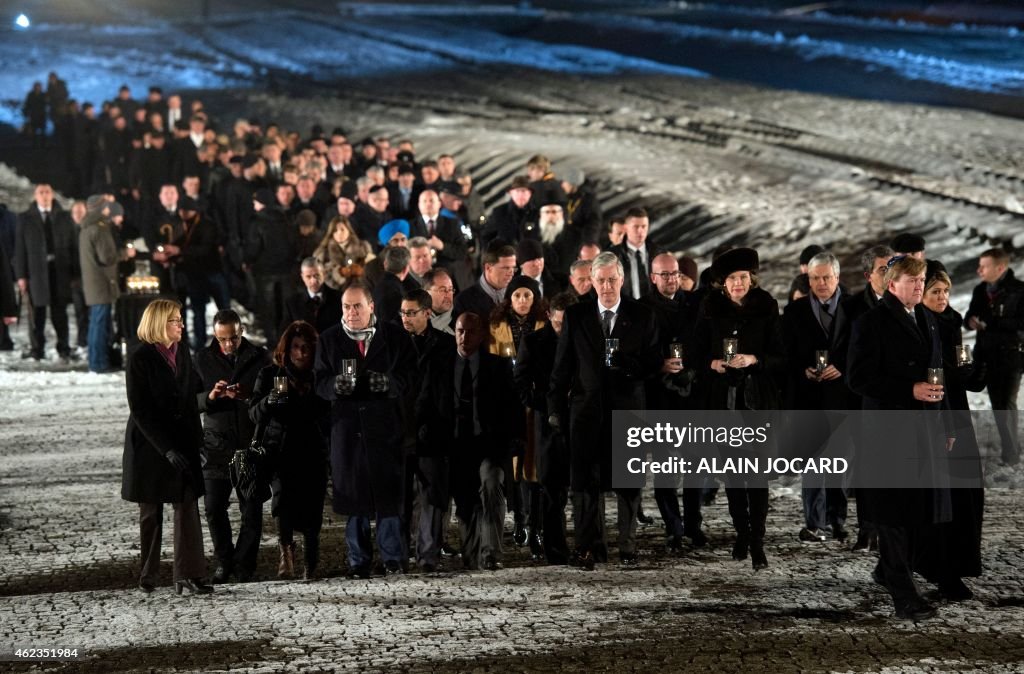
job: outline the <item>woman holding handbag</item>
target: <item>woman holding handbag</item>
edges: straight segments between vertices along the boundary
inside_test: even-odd
[[[250,418],[258,425],[254,441],[259,442],[267,452],[266,458],[274,468],[272,512],[278,521],[280,557],[278,577],[289,578],[294,575],[295,555],[294,531],[304,534],[304,579],[314,579],[319,560],[319,540],[326,492],[327,428],[330,405],[314,392],[313,367],[318,335],[313,326],[303,321],[295,321],[287,327],[273,353],[273,364],[260,370],[250,402]]]
[[[203,436],[197,402],[201,384],[193,368],[187,345],[181,343],[184,326],[180,303],[158,298],[146,307],[137,331],[141,344],[132,351],[126,363],[126,387],[130,414],[126,428],[123,460],[122,499],[139,504],[142,566],[138,588],[147,594],[153,592],[158,577],[162,531],[163,503],[172,503],[174,510],[174,584],[178,595],[185,589],[196,594],[210,593],[214,589],[202,580],[206,570],[198,500],[205,493],[200,458]]]

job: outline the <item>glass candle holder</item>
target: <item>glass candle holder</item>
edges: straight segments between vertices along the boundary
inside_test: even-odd
[[[970,345],[963,344],[956,347],[957,366],[963,366],[973,364],[973,354]]]
[[[619,350],[620,342],[619,338],[605,338],[605,363],[607,367],[611,367],[613,355]]]
[[[279,394],[283,394],[287,393],[288,389],[288,378],[285,376],[274,376],[274,390]]]
[[[738,345],[738,338],[725,338],[723,341],[723,358],[727,364],[729,363],[737,353]]]
[[[357,376],[357,359],[343,359],[342,361],[341,374],[348,380],[354,384]]]
[[[669,344],[669,352],[671,358],[681,360],[683,357],[683,344],[676,342]]]
[[[829,356],[828,350],[817,350],[815,358],[815,369],[818,374],[822,374],[828,366]]]
[[[943,368],[928,368],[927,373],[927,382],[933,385],[944,385],[944,372]]]

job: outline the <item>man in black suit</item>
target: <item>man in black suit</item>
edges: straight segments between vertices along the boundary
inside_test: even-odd
[[[598,297],[596,302],[584,301],[567,309],[556,355],[548,397],[549,424],[567,432],[570,445],[576,548],[571,563],[589,570],[594,568],[594,551],[604,544],[601,492],[611,490],[612,436],[612,411],[646,409],[644,383],[662,367],[656,321],[652,312],[638,302],[621,296],[624,279],[622,264],[614,253],[607,252],[597,256],[592,265],[592,274]],[[640,488],[616,489],[619,497],[618,512],[620,561],[631,566],[636,562],[635,539],[636,517],[640,503]],[[619,339],[619,345],[606,367],[606,342],[608,338]]]
[[[912,575],[922,562],[921,542],[929,529],[949,519],[951,509],[948,488],[940,488],[934,473],[935,467],[944,465],[953,438],[941,439],[946,429],[933,427],[937,415],[906,415],[904,424],[865,424],[861,462],[874,461],[894,471],[909,464],[914,475],[901,477],[929,487],[879,488],[862,489],[868,517],[878,530],[880,556],[872,578],[890,591],[898,618],[921,620],[935,616],[935,608],[920,595]],[[853,327],[847,366],[849,386],[862,397],[863,410],[901,410],[906,412],[944,409],[943,386],[928,380],[928,368],[942,368],[941,344],[935,316],[922,305],[926,268],[925,261],[910,257],[893,258],[886,274],[887,291],[877,306],[857,319]],[[940,580],[939,591],[952,597],[967,587],[958,579],[959,586],[945,587]],[[920,458],[910,464],[893,456],[909,452]],[[888,478],[866,468],[867,478]]]
[[[483,271],[477,283],[459,292],[455,299],[452,314],[455,319],[463,312],[473,312],[487,320],[492,309],[503,301],[505,290],[516,273],[516,250],[512,246],[496,241],[483,253],[482,260]]]
[[[288,325],[295,321],[302,320],[314,326],[319,334],[341,321],[341,293],[324,284],[324,270],[316,258],[308,257],[301,262],[300,275],[305,288],[288,298],[285,304],[284,319],[279,329],[282,334]]]
[[[786,346],[791,410],[844,410],[850,408],[851,402],[846,377],[846,363],[850,326],[845,307],[847,303],[839,284],[840,265],[838,259],[829,252],[821,252],[812,257],[806,265],[812,294],[787,304],[783,317],[784,341]],[[826,540],[826,525],[831,526],[833,538],[842,542],[847,536],[844,526],[847,512],[847,498],[841,486],[826,486],[821,476],[806,474],[803,479],[802,491],[805,526],[799,533],[800,540],[807,542]]]
[[[399,167],[397,181],[388,187],[390,208],[394,216],[411,221],[416,220],[421,188],[416,183],[416,170],[410,165],[404,164]]]
[[[447,216],[442,212],[440,198],[435,190],[425,189],[418,195],[418,209],[415,217],[411,222],[410,237],[420,236],[427,239],[435,257],[435,264],[446,268],[455,273],[456,269],[466,264],[467,254],[467,242],[458,219]]]
[[[563,565],[569,562],[569,551],[566,539],[565,511],[570,481],[570,458],[565,436],[551,427],[548,421],[547,396],[559,338],[563,325],[565,310],[579,301],[575,293],[563,292],[552,297],[549,302],[548,323],[543,329],[531,332],[522,338],[514,367],[514,383],[524,407],[533,411],[533,427],[526,430],[532,434],[537,456],[537,475],[543,491],[542,506],[543,556],[550,565]]]
[[[378,321],[386,323],[398,323],[402,300],[406,290],[404,283],[409,273],[410,254],[408,248],[403,246],[387,247],[383,253],[383,274],[373,287],[373,299]]]
[[[71,301],[71,284],[73,279],[80,278],[76,228],[69,215],[55,202],[52,187],[42,182],[34,190],[35,203],[19,216],[15,234],[14,270],[19,290],[31,301],[33,326],[30,332],[30,351],[24,356],[39,360],[44,357],[45,327],[48,307],[51,321],[57,336],[57,351],[60,358],[66,361],[71,358],[67,306]]]
[[[508,189],[509,200],[493,209],[481,233],[481,245],[487,247],[493,241],[499,239],[508,244],[514,245],[524,238],[541,239],[537,224],[537,209],[531,204],[532,192],[529,180],[526,176],[515,176]]]
[[[647,242],[649,227],[649,218],[646,210],[640,207],[634,207],[627,211],[624,228],[625,235],[621,243],[610,248],[619,258],[623,266],[625,278],[622,292],[625,297],[636,299],[643,297],[650,291],[651,285],[649,278],[650,268],[653,252]]]
[[[463,561],[467,568],[501,569],[501,542],[506,509],[503,466],[508,459],[510,431],[509,413],[514,407],[512,386],[506,360],[481,348],[487,336],[486,323],[471,311],[458,317],[455,328],[456,356],[430,362],[417,405],[420,441],[442,454],[447,446],[451,454],[451,485],[461,529]]]
[[[432,297],[426,290],[418,289],[406,293],[401,306],[401,321],[409,336],[416,356],[418,379],[408,399],[407,418],[412,422],[416,459],[407,464],[414,474],[415,494],[419,507],[419,524],[417,529],[415,550],[418,564],[424,572],[436,571],[444,542],[447,508],[450,499],[448,445],[435,446],[420,438],[416,412],[416,403],[428,371],[450,371],[454,368],[455,341],[452,335],[442,332],[430,324]],[[407,487],[406,528],[411,520],[413,490]]]
[[[867,282],[864,289],[847,300],[844,306],[850,328],[858,318],[878,304],[885,292],[886,286],[884,279],[888,266],[888,261],[896,254],[890,247],[883,245],[876,245],[864,251],[860,258],[862,274]],[[852,551],[873,551],[877,549],[877,535],[872,524],[864,517],[867,507],[862,501],[861,491],[854,489],[856,503],[858,536]],[[851,391],[851,409],[859,409],[861,405],[857,395]]]
[[[690,342],[697,308],[690,305],[690,296],[680,288],[681,276],[678,260],[667,252],[653,257],[650,278],[653,290],[639,301],[653,312],[658,322],[659,352],[662,358],[661,376],[648,380],[646,390],[649,409],[693,409],[697,405],[691,396],[693,387],[693,370],[685,369],[685,353],[681,356],[672,353],[673,343],[678,348]],[[681,551],[683,536],[690,537],[695,547],[702,547],[708,541],[701,530],[701,498],[703,479],[687,478],[692,484],[683,488],[683,508],[681,512],[677,492],[678,479],[673,476],[660,475],[655,478],[655,497],[666,531],[666,547],[673,552]],[[666,456],[654,460],[664,460]]]
[[[1013,466],[1019,462],[1018,418],[1017,399],[1023,368],[1021,351],[1024,332],[1024,282],[1016,278],[1009,266],[1010,258],[1007,252],[999,248],[993,248],[981,253],[977,272],[982,281],[974,289],[965,321],[966,329],[978,331],[976,357],[987,365],[986,383],[1002,447],[1002,462]]]

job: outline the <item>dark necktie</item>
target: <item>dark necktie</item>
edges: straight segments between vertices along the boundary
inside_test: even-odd
[[[605,310],[602,314],[602,326],[605,338],[608,338],[611,332],[612,328],[612,320],[614,316],[614,312],[610,310]]]
[[[55,249],[53,226],[49,211],[45,211],[42,213],[43,217],[44,233],[48,254],[54,253],[54,247]]]
[[[315,320],[316,316],[317,317],[322,304],[322,299],[319,295],[315,295],[310,298],[312,309],[312,314]]]
[[[833,320],[833,317],[829,310],[829,306],[825,304],[820,304],[820,321],[825,334],[830,335],[830,331]]]
[[[467,359],[462,361],[462,375],[458,397],[457,432],[459,438],[466,439],[473,437],[474,426],[473,421],[473,381],[470,361]]]
[[[434,236],[435,227],[435,223],[434,219],[428,219],[426,225],[427,223],[427,229],[430,236]]]
[[[633,288],[634,294],[634,299],[640,299],[645,293],[645,280],[647,273],[646,267],[644,263],[641,251],[638,249],[634,251],[634,261],[636,286]]]

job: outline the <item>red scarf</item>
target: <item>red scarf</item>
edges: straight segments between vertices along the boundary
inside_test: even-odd
[[[157,350],[174,373],[176,376],[177,372],[176,357],[178,349],[178,342],[172,342],[171,347],[166,347],[162,344],[158,343],[156,345]]]

